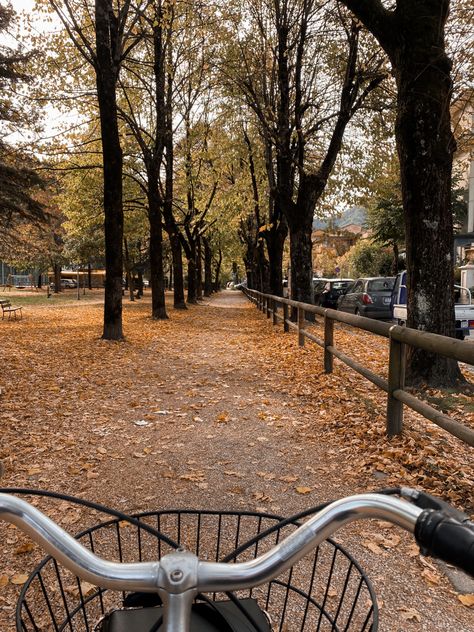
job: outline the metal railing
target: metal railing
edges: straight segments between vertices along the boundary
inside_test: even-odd
[[[324,349],[324,369],[327,374],[333,372],[333,358],[337,358],[387,393],[386,424],[386,431],[389,436],[401,434],[403,426],[403,405],[407,406],[469,445],[474,447],[474,430],[447,416],[405,390],[406,345],[418,348],[469,364],[474,366],[474,345],[452,338],[409,328],[296,301],[244,288],[245,295],[276,324],[283,322],[284,331],[297,330],[299,346],[304,346],[306,338]],[[389,339],[389,354],[388,381],[344,353],[334,345],[334,322],[343,323]],[[324,318],[324,338],[320,338],[306,329],[305,313],[320,315]],[[290,318],[290,307],[297,311],[297,318],[294,323]],[[282,314],[277,310],[282,306]]]

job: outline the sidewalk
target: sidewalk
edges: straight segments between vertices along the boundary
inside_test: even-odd
[[[322,374],[322,352],[314,345],[299,349],[295,334],[284,335],[238,292],[224,292],[183,313],[170,308],[170,321],[151,322],[149,298],[125,306],[125,343],[100,341],[102,306],[92,304],[60,306],[61,318],[36,317],[33,305],[21,326],[1,333],[4,362],[0,379],[3,434],[0,455],[7,468],[1,483],[5,486],[27,486],[72,493],[129,512],[168,507],[262,510],[286,516],[324,501],[363,491],[432,479],[434,488],[456,486],[435,471],[447,467],[442,459],[455,458],[466,479],[458,494],[465,494],[473,474],[469,449],[409,416],[410,432],[402,439],[386,440],[383,434],[384,398],[372,385],[336,362],[332,376]],[[363,566],[373,583],[380,602],[381,632],[452,630],[474,632],[473,610],[462,605],[450,583],[430,561],[420,559],[409,537],[381,522],[365,523],[345,528],[335,537]],[[91,517],[42,502],[40,507],[74,533],[90,525]],[[11,555],[12,546],[2,545],[1,577],[30,567],[39,554]],[[12,632],[12,610],[17,587],[0,585],[0,630]],[[6,542],[4,529],[0,529],[0,541]]]

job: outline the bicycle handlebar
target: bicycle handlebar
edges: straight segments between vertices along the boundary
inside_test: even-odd
[[[415,527],[415,536],[421,550],[422,554],[432,556],[454,565],[474,576],[474,531],[471,523],[461,523],[453,518],[448,516],[441,511],[431,510],[424,510],[420,516]]]
[[[413,533],[419,515],[422,510],[398,499],[375,494],[358,495],[336,501],[318,513],[270,551],[249,562],[233,564],[222,564],[206,562],[198,562],[195,569],[191,570],[190,554],[179,552],[169,554],[176,559],[176,568],[171,569],[163,557],[161,562],[119,563],[103,560],[86,548],[50,519],[30,504],[18,498],[0,493],[0,518],[12,523],[27,533],[50,554],[76,575],[95,585],[106,588],[147,592],[155,592],[160,589],[175,593],[192,588],[200,591],[233,590],[254,586],[268,581],[292,565],[345,524],[360,518],[378,518],[390,521]],[[180,569],[187,578],[176,581],[173,572]],[[179,563],[186,565],[186,572],[179,568]]]
[[[199,592],[223,592],[251,588],[269,581],[293,565],[344,525],[358,519],[373,518],[389,521],[414,534],[424,554],[436,556],[474,575],[474,531],[472,523],[460,521],[443,511],[419,507],[394,497],[378,494],[362,494],[341,499],[325,507],[269,551],[251,561],[231,564],[201,561],[193,554],[179,549],[161,558],[160,562],[117,563],[104,560],[93,553],[32,505],[14,496],[0,492],[0,518],[12,523],[28,534],[49,553],[77,576],[101,588],[138,592],[158,592],[164,604],[164,629],[168,632],[178,632],[188,629],[192,601]],[[407,489],[403,492],[406,497],[412,497],[415,491]]]

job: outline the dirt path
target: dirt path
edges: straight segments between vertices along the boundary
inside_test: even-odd
[[[285,336],[238,293],[225,292],[185,312],[170,310],[170,321],[154,322],[149,319],[149,298],[125,306],[125,343],[112,343],[99,340],[102,309],[99,304],[66,304],[49,311],[39,307],[25,309],[25,319],[19,323],[0,323],[2,370],[0,376],[2,423],[1,459],[6,467],[2,485],[53,489],[82,496],[128,512],[169,507],[232,509],[254,509],[288,515],[326,500],[369,489],[417,481],[405,466],[396,468],[396,456],[410,449],[416,459],[418,437],[433,441],[437,450],[456,454],[468,486],[472,473],[469,452],[434,429],[416,430],[404,442],[388,442],[383,436],[384,399],[373,387],[340,366],[331,377],[322,373],[321,352],[315,348],[298,349],[294,335]],[[448,630],[474,631],[472,611],[461,604],[448,581],[427,561],[418,558],[409,539],[380,523],[345,528],[336,538],[359,560],[371,577],[380,600],[381,632]],[[0,534],[2,566],[0,570],[0,630],[11,632],[16,588],[10,578],[31,567],[39,552],[11,555],[24,539],[2,528]],[[40,506],[74,533],[91,524],[90,515],[40,502]]]

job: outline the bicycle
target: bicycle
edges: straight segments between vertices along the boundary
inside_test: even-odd
[[[396,488],[341,499],[288,518],[253,512],[218,512],[185,510],[148,512],[132,516],[80,499],[38,490],[0,489],[0,518],[12,523],[27,533],[50,554],[33,572],[23,587],[18,602],[16,620],[17,630],[23,632],[48,630],[78,632],[172,632],[197,631],[270,632],[274,629],[374,632],[378,629],[377,605],[372,586],[358,563],[341,547],[328,537],[339,528],[355,519],[368,518],[387,520],[414,534],[423,554],[436,556],[474,576],[474,524],[461,512],[425,493],[407,488]],[[115,516],[73,537],[33,506],[17,496],[25,493],[69,500]]]

